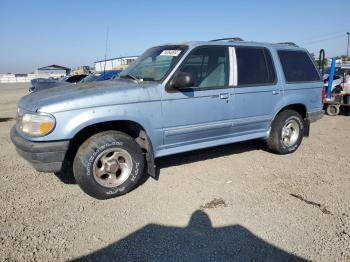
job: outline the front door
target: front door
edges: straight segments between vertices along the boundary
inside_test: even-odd
[[[170,90],[164,89],[162,96],[162,114],[164,141],[163,149],[170,152],[172,148],[183,147],[181,151],[192,150],[191,146],[195,143],[210,142],[217,139],[229,136],[232,128],[232,93],[233,89],[229,87],[229,82],[230,62],[228,48],[224,46],[208,46],[195,48],[187,57],[174,75],[179,72],[184,72],[191,73],[195,82],[192,87],[181,90],[176,89]]]

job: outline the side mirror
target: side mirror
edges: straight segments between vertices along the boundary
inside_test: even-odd
[[[191,73],[183,72],[178,72],[173,78],[170,83],[170,86],[173,88],[179,89],[186,88],[190,87],[194,85],[193,75]]]

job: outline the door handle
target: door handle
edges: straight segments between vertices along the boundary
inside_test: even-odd
[[[278,90],[273,90],[272,93],[273,95],[277,95],[281,92]]]
[[[229,98],[229,94],[227,93],[221,93],[219,97],[221,98],[219,99],[228,99]]]

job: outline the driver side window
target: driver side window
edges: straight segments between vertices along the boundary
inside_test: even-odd
[[[192,74],[194,83],[193,88],[199,89],[212,88],[218,88],[223,87],[228,85],[229,67],[229,62],[228,49],[223,46],[214,46],[212,47],[201,47],[194,50],[189,56],[181,67],[180,72],[183,72]]]

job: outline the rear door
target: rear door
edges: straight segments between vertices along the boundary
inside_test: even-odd
[[[276,72],[271,54],[269,49],[262,47],[240,46],[235,46],[233,51],[236,68],[235,69],[236,82],[234,99],[233,104],[233,111],[234,131],[235,135],[247,135],[252,133],[265,132],[269,129],[271,120],[272,120],[277,103],[282,97],[282,87],[277,80]]]
[[[184,72],[191,73],[194,78],[194,85],[189,88],[177,90],[168,90],[165,88],[162,95],[162,113],[164,136],[164,148],[169,148],[182,146],[189,147],[181,151],[193,149],[194,143],[208,142],[229,136],[232,130],[232,117],[233,115],[231,98],[233,91],[232,87],[229,87],[230,63],[228,46],[206,46],[195,48],[187,57],[174,75],[178,72]]]

